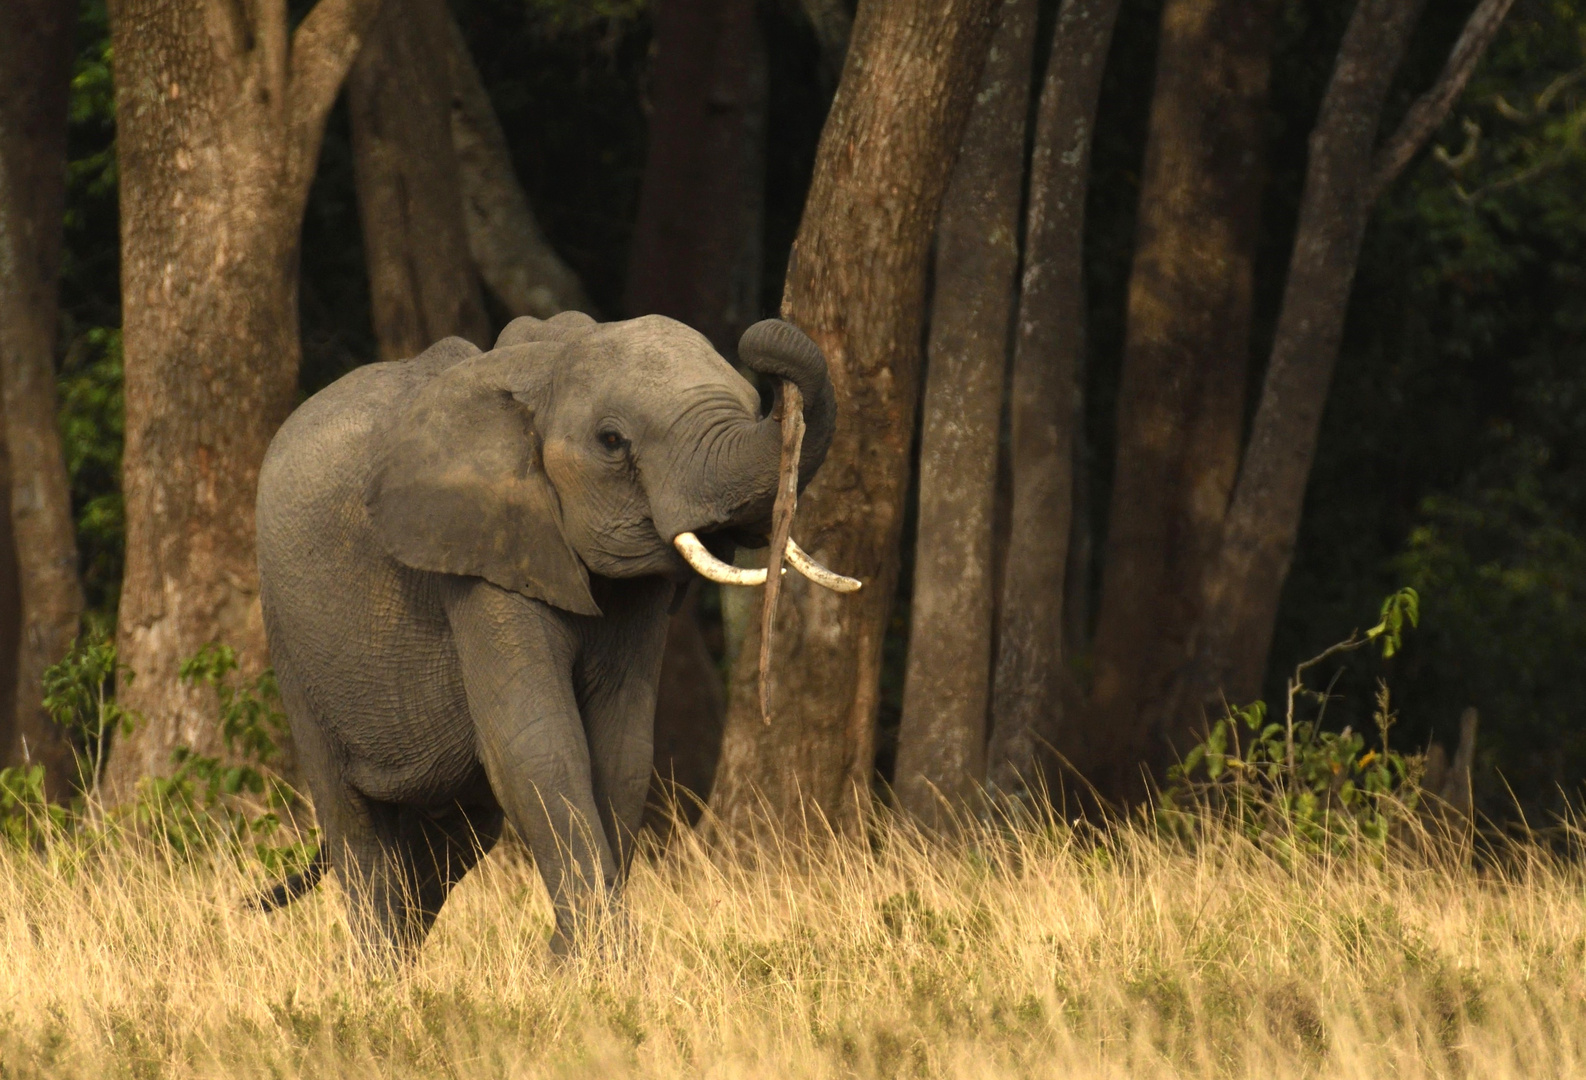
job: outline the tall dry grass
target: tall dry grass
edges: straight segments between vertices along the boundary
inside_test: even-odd
[[[8,1077],[508,1077],[1171,1076],[1526,1077],[1586,1075],[1586,872],[1537,850],[1517,849],[1504,872],[1472,870],[1455,860],[1305,859],[1289,866],[1222,829],[1191,851],[1136,825],[1078,837],[1060,827],[974,828],[954,842],[932,842],[897,824],[882,823],[869,842],[841,842],[813,855],[776,842],[755,867],[722,863],[689,846],[635,869],[623,920],[606,922],[591,945],[563,964],[547,956],[548,909],[534,871],[514,849],[499,850],[459,888],[412,967],[393,972],[357,962],[335,886],[268,917],[248,908],[259,874],[221,858],[174,865],[131,843],[0,856],[0,1075]]]

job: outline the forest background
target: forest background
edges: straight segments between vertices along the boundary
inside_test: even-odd
[[[1404,749],[1456,741],[1460,713],[1473,705],[1482,716],[1474,782],[1489,813],[1556,811],[1586,776],[1586,472],[1586,162],[1579,136],[1586,117],[1586,12],[1576,0],[1518,0],[1433,142],[1380,197],[1367,229],[1297,539],[1267,658],[1263,694],[1276,701],[1294,664],[1374,619],[1380,597],[1408,584],[1422,595],[1422,625],[1393,659],[1348,662],[1329,725],[1366,727],[1371,679],[1387,676],[1402,720],[1393,737]],[[604,318],[652,310],[633,282],[646,266],[635,247],[655,112],[669,76],[657,42],[666,10],[638,0],[452,0],[450,6],[500,122],[514,171],[550,244]],[[70,91],[57,390],[89,633],[114,632],[125,554],[121,462],[123,419],[117,133],[109,22],[103,0],[84,0],[78,11]],[[1080,570],[1069,591],[1064,665],[1077,686],[1091,678],[1089,641],[1101,605],[1129,305],[1163,3],[1123,0],[1102,77],[1085,203],[1082,434],[1077,443],[1073,545]],[[740,183],[750,196],[751,317],[778,312],[852,13],[837,5],[767,2],[754,8],[751,54],[763,63],[763,126]],[[1270,7],[1270,87],[1257,96],[1256,226],[1242,425],[1253,416],[1283,294],[1313,126],[1353,4],[1339,0],[1285,0]],[[300,395],[382,355],[360,208],[352,118],[345,91],[331,113],[302,224]],[[896,600],[887,619],[874,744],[876,779],[894,781],[907,677],[918,497],[912,485],[900,534]],[[1474,4],[1428,5],[1388,99],[1383,127],[1388,132],[1437,75]],[[14,541],[0,548],[0,655],[13,656],[20,623]],[[704,589],[695,614],[705,646],[718,664],[729,648],[718,592]],[[1047,42],[1058,20],[1055,3],[1039,4],[1036,37]],[[1038,44],[1027,94],[1033,116],[1047,50]],[[499,328],[511,311],[488,289],[482,318]]]

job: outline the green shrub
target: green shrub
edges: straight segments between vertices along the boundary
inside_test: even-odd
[[[1286,714],[1282,722],[1272,720],[1263,701],[1229,710],[1169,773],[1163,803],[1156,816],[1161,827],[1188,838],[1206,813],[1231,819],[1248,837],[1263,843],[1297,844],[1304,848],[1336,850],[1360,840],[1383,842],[1396,815],[1417,805],[1420,761],[1389,748],[1388,733],[1396,719],[1386,683],[1379,678],[1374,715],[1379,740],[1369,748],[1366,737],[1347,726],[1336,733],[1323,728],[1332,685],[1318,692],[1305,684],[1307,673],[1327,660],[1376,641],[1385,659],[1400,651],[1405,630],[1419,623],[1419,596],[1407,587],[1384,600],[1378,623],[1363,634],[1357,632],[1299,665],[1288,682]],[[1313,706],[1314,716],[1299,716],[1302,706]]]

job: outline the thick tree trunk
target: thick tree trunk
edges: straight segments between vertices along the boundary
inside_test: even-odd
[[[752,0],[659,0],[653,11],[656,53],[651,72],[653,111],[650,118],[648,151],[632,245],[624,306],[631,316],[658,312],[682,320],[699,330],[729,357],[734,355],[739,334],[759,317],[767,73],[763,38]]]
[[[999,25],[985,63],[937,229],[935,282],[921,432],[918,524],[908,659],[894,788],[900,806],[920,820],[939,824],[943,810],[972,798],[985,778],[986,722],[990,697],[992,620],[992,537],[1001,412],[1012,314],[1016,303],[1023,164],[1037,13],[1036,0],[1002,0]]]
[[[469,247],[481,278],[511,314],[548,318],[564,310],[593,311],[578,276],[560,259],[544,235],[513,169],[509,148],[482,81],[455,20],[448,18],[448,63],[451,86],[451,136],[459,170],[458,180]]]
[[[1282,588],[1293,553],[1307,483],[1342,332],[1356,263],[1373,202],[1442,121],[1507,12],[1513,0],[1483,0],[1469,20],[1437,84],[1420,99],[1381,150],[1373,153],[1383,105],[1417,20],[1423,0],[1360,0],[1347,28],[1309,146],[1310,152],[1296,235],[1269,366],[1216,559],[1207,572],[1201,631],[1180,684],[1178,713],[1195,720],[1221,699],[1249,701],[1259,694]]]
[[[1118,412],[1116,459],[1101,600],[1093,654],[1095,674],[1085,736],[1084,768],[1106,796],[1127,800],[1143,794],[1141,763],[1159,772],[1178,733],[1164,726],[1162,710],[1199,614],[1199,581],[1215,551],[1239,460],[1249,353],[1253,264],[1262,184],[1263,116],[1269,76],[1275,6],[1273,0],[1168,0],[1163,12],[1156,81],[1143,174]]]
[[[488,348],[492,334],[468,241],[452,127],[451,31],[443,0],[384,0],[381,11],[347,81],[359,207],[370,286],[372,319],[382,359],[410,358],[445,336],[458,335]]]
[[[753,0],[660,0],[653,10],[655,37],[648,149],[625,294],[628,316],[657,313],[676,318],[703,332],[723,355],[733,358],[741,331],[759,318],[768,72],[764,40]],[[657,704],[654,803],[675,794],[688,815],[709,796],[721,745],[726,700],[720,676],[701,636],[695,601],[671,620]]]
[[[321,0],[289,36],[285,5],[175,4],[157,0],[113,0],[111,10],[117,101],[122,247],[126,420],[123,483],[127,519],[126,562],[118,631],[119,656],[136,674],[121,699],[145,715],[146,724],[116,748],[110,767],[111,791],[125,795],[140,776],[169,769],[171,749],[182,743],[205,753],[221,752],[213,695],[179,685],[177,666],[207,642],[219,639],[236,647],[249,674],[267,663],[253,545],[254,497],[258,469],[268,442],[294,402],[300,351],[297,298],[299,228],[328,110],[378,6],[377,0]]]
[[[863,592],[846,596],[819,589],[790,574],[776,619],[777,654],[770,669],[770,723],[762,722],[757,699],[758,628],[752,628],[734,670],[727,728],[712,807],[729,833],[751,825],[762,807],[789,827],[820,818],[841,829],[856,826],[868,804],[873,767],[882,642],[896,584],[908,458],[918,393],[921,332],[930,240],[989,41],[994,0],[927,0],[907,5],[862,0],[842,77],[819,147],[814,178],[788,272],[782,316],[804,329],[824,350],[837,396],[840,425],[824,466],[806,492],[794,528],[798,541],[826,565],[864,579]]]
[[[1073,472],[1085,306],[1083,270],[1084,215],[1095,112],[1119,0],[1068,0],[1060,11],[1040,99],[1031,169],[1024,266],[1010,393],[1012,502],[1000,606],[987,777],[992,787],[1012,793],[1036,781],[1037,747],[1059,737],[1064,702],[1063,612],[1074,493]]]
[[[0,7],[0,395],[11,476],[7,509],[14,538],[21,609],[20,641],[15,657],[13,693],[0,708],[15,720],[0,753],[7,763],[24,760],[45,764],[52,797],[66,795],[74,773],[72,749],[42,708],[42,674],[46,666],[63,658],[75,636],[83,604],[67,475],[56,425],[55,366],[58,276],[62,238],[68,92],[76,5],[68,0],[11,0]]]

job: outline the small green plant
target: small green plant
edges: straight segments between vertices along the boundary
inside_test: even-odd
[[[180,665],[179,676],[187,685],[205,685],[214,689],[219,705],[218,724],[228,757],[199,754],[185,745],[172,752],[173,771],[169,777],[148,777],[141,783],[135,813],[140,824],[157,832],[180,855],[222,843],[249,845],[265,867],[275,873],[291,872],[310,861],[317,845],[291,836],[285,844],[272,843],[281,829],[283,815],[298,803],[297,793],[273,770],[287,726],[273,672],[267,669],[249,682],[239,681],[237,653],[229,646],[212,642]]]
[[[106,636],[87,636],[76,639],[64,659],[46,668],[43,675],[44,707],[54,722],[66,732],[75,753],[77,768],[76,786],[97,813],[98,787],[110,739],[114,734],[129,735],[141,720],[137,713],[120,705],[115,698],[117,685],[129,685],[134,675],[127,666],[117,661],[115,643]]]
[[[1366,737],[1347,726],[1338,733],[1322,728],[1331,689],[1316,691],[1305,684],[1307,672],[1329,659],[1376,641],[1387,658],[1401,650],[1404,631],[1419,624],[1419,598],[1413,589],[1401,589],[1383,602],[1378,623],[1363,634],[1358,632],[1299,665],[1287,685],[1287,712],[1282,722],[1271,720],[1264,701],[1233,709],[1211,726],[1206,738],[1170,769],[1158,822],[1175,834],[1188,835],[1197,821],[1192,809],[1228,814],[1253,840],[1296,840],[1308,846],[1335,848],[1361,838],[1377,842],[1386,839],[1396,808],[1413,808],[1417,800],[1418,760],[1391,750],[1387,735],[1395,720],[1386,683],[1379,679],[1374,717],[1379,739],[1368,749]],[[1314,717],[1299,716],[1302,705],[1315,705]]]
[[[41,764],[0,768],[0,839],[20,847],[36,847],[67,828],[72,818],[68,809],[50,802],[47,798],[44,785],[45,767]]]

